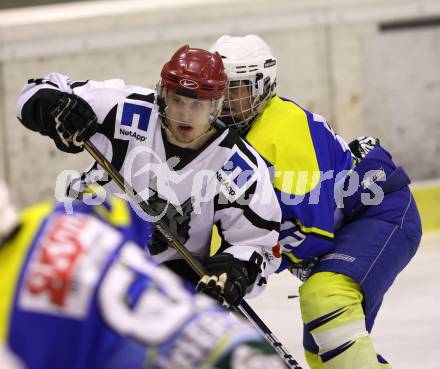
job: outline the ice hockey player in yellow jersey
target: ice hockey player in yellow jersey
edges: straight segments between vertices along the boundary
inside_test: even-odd
[[[305,282],[300,289],[301,312],[304,325],[304,346],[308,362],[312,369],[383,369],[392,367],[373,349],[370,333],[385,293],[416,251],[421,237],[420,218],[412,195],[408,187],[409,179],[403,169],[394,164],[389,153],[373,138],[361,138],[352,142],[349,147],[342,138],[336,135],[323,117],[303,108],[293,101],[276,95],[276,78],[277,60],[266,43],[255,34],[242,37],[221,36],[211,48],[222,56],[229,82],[229,87],[221,118],[226,125],[235,127],[266,161],[273,175],[273,183],[282,211],[282,220],[279,243],[283,261],[279,271],[287,268]]]

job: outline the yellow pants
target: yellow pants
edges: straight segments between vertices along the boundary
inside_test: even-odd
[[[378,358],[369,335],[365,327],[365,317],[362,306],[363,295],[360,286],[352,279],[340,274],[327,272],[313,274],[300,288],[300,301],[302,318],[319,348],[318,355],[305,351],[306,359],[311,369],[393,369],[388,363],[379,363]]]

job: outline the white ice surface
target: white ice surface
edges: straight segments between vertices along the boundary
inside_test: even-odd
[[[403,272],[399,275],[394,284],[386,295],[372,332],[373,341],[377,352],[381,353],[392,365],[394,369],[440,369],[440,233],[427,233],[423,238],[418,252]],[[306,364],[302,350],[302,326],[298,299],[288,299],[286,295],[295,295],[298,291],[299,281],[288,272],[271,277],[268,288],[259,297],[248,301],[254,309],[291,353],[300,363],[303,368],[309,368]]]

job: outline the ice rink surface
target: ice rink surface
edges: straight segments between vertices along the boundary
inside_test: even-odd
[[[398,277],[385,297],[384,302],[376,320],[372,335],[376,351],[386,358],[395,369],[440,369],[440,232],[425,234],[418,252],[406,268]],[[298,299],[288,299],[287,295],[297,295],[300,282],[287,272],[271,277],[268,288],[261,296],[248,301],[254,309],[291,353],[304,369],[308,368],[302,350],[302,326]]]

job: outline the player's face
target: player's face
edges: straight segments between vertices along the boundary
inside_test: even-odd
[[[211,125],[209,121],[209,116],[212,110],[212,100],[207,100],[195,99],[179,95],[171,91],[167,91],[166,99],[167,109],[166,118],[170,129],[177,140],[182,143],[189,143],[204,134],[210,129]]]
[[[250,89],[249,81],[231,81],[229,84],[227,95],[223,104],[222,114],[222,118],[226,118],[228,120],[233,120],[237,122],[241,122],[251,116],[252,112]]]

